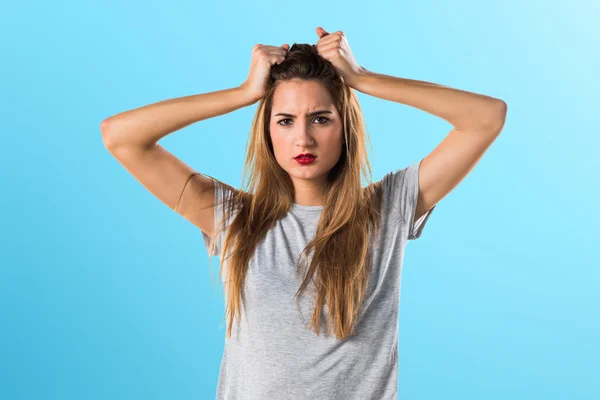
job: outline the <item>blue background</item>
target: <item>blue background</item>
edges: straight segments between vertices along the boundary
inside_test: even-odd
[[[236,87],[247,78],[252,46],[318,42],[315,27],[344,31],[358,62],[370,71],[436,83],[500,98],[509,105],[504,131],[465,180],[439,203],[421,238],[408,244],[402,279],[398,382],[400,399],[600,399],[597,382],[600,350],[598,231],[599,160],[598,59],[600,7],[596,2],[559,2],[533,1],[378,2],[358,3],[310,1],[302,3],[260,2],[73,1],[12,3],[3,6],[0,40],[2,51],[0,172],[3,184],[0,259],[0,399],[214,399],[225,334],[223,292],[217,280],[219,258],[210,265],[199,230],[151,195],[104,148],[99,127],[104,117],[166,99]],[[388,172],[412,164],[430,153],[452,128],[449,123],[420,110],[358,93],[372,140],[373,180],[379,180]],[[256,104],[225,115],[199,122],[161,140],[161,144],[195,169],[239,188],[245,145]]]

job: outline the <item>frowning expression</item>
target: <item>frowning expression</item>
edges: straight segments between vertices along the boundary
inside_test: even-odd
[[[275,157],[280,166],[289,174],[292,179],[325,181],[328,172],[337,164],[341,154],[343,137],[341,118],[328,91],[320,82],[295,79],[278,83],[273,96],[269,126]],[[306,153],[310,153],[316,157],[311,163],[300,163],[294,157]]]

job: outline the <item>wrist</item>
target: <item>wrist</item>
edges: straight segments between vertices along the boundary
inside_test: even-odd
[[[360,66],[358,71],[357,72],[353,74],[351,78],[347,80],[347,84],[351,87],[355,89],[360,91],[360,85],[369,74],[370,72],[365,68],[361,66]]]
[[[246,85],[246,83],[244,82],[236,88],[239,92],[241,97],[243,98],[246,105],[251,105],[257,102],[260,98],[251,92]]]

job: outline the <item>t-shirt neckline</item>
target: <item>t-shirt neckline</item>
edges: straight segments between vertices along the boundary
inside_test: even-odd
[[[308,211],[311,210],[315,211],[319,211],[323,209],[323,205],[315,205],[311,206],[307,205],[302,205],[292,202],[291,208],[295,210],[304,210]]]

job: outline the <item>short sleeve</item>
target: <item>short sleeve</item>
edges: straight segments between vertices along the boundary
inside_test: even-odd
[[[414,240],[419,238],[431,214],[437,205],[434,206],[416,221],[414,221],[414,215],[418,198],[419,190],[419,170],[422,159],[417,162],[407,167],[389,173],[383,178],[384,188],[383,188],[385,200],[392,210],[396,212],[404,223],[408,225],[408,240]]]
[[[223,211],[227,204],[227,200],[232,198],[233,192],[219,181],[214,179],[214,214],[214,221],[215,227],[214,232],[216,235],[214,248],[212,253],[209,253],[211,238],[203,231],[201,231],[207,253],[212,256],[220,256],[222,246],[226,232],[222,231],[217,234],[219,227],[217,225],[221,220],[223,215]],[[227,225],[232,222],[234,216],[230,216],[229,221],[226,221]],[[222,203],[225,199],[226,203]]]

